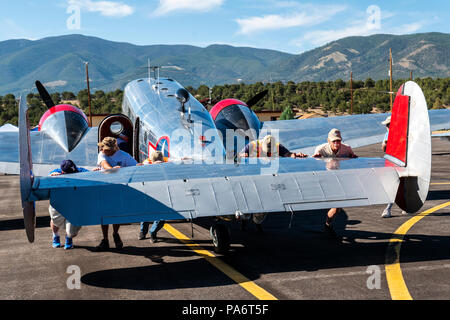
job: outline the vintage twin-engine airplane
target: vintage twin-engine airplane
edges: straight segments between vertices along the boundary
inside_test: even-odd
[[[109,116],[97,127],[89,127],[86,115],[76,107],[68,105],[54,105],[45,89],[37,83],[39,91],[49,109],[41,118],[38,132],[30,132],[27,117],[27,104],[25,99],[20,99],[19,132],[0,132],[0,172],[16,174],[20,173],[22,202],[26,232],[29,241],[34,242],[35,218],[34,201],[50,200],[51,205],[75,225],[90,225],[128,223],[163,219],[167,221],[212,216],[219,217],[244,214],[294,212],[313,209],[375,205],[395,202],[406,212],[417,212],[422,206],[428,193],[431,165],[431,145],[430,130],[450,128],[450,110],[427,110],[426,102],[420,87],[410,80],[399,88],[394,104],[386,154],[385,158],[336,159],[331,165],[327,159],[306,158],[300,159],[280,158],[241,159],[235,155],[250,140],[257,139],[269,133],[275,136],[291,151],[312,154],[314,146],[325,142],[329,129],[341,128],[345,143],[355,147],[381,142],[386,129],[381,123],[388,114],[360,115],[313,119],[261,122],[245,102],[234,99],[226,99],[216,104],[209,112],[177,82],[171,79],[147,78],[130,82],[124,89],[123,114]],[[98,151],[97,142],[108,136],[116,137],[123,132],[133,133],[130,139],[135,159],[140,163],[154,150],[161,150],[170,161],[166,163],[49,177],[48,173],[64,159],[71,159],[79,166],[93,169],[96,165]],[[219,223],[211,228],[215,250],[224,253],[229,247],[228,229]]]

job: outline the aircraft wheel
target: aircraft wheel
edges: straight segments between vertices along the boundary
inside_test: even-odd
[[[210,227],[210,234],[213,241],[214,248],[214,252],[222,254],[224,254],[229,250],[230,244],[230,235],[227,226],[226,226],[222,224],[216,224]]]

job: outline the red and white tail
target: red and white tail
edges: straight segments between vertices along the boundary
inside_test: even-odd
[[[414,81],[408,81],[400,87],[393,105],[391,120],[385,158],[401,167],[398,171],[400,178],[400,182],[395,201],[400,208],[410,213],[419,211],[426,199],[429,187],[431,171],[431,141],[430,126],[426,101],[421,89]]]

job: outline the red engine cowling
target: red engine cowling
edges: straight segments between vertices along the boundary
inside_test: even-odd
[[[38,131],[43,131],[62,147],[67,152],[71,152],[79,143],[89,127],[86,115],[79,109],[71,105],[63,104],[54,106],[45,112],[41,118],[38,127]]]
[[[257,139],[262,125],[255,113],[250,109],[246,103],[236,99],[226,99],[217,103],[210,111],[210,113],[217,128],[221,132],[224,145],[227,151],[227,156],[234,156],[250,141]],[[232,142],[229,137],[234,137]]]

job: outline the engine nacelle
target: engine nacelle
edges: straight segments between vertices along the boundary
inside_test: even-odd
[[[258,138],[262,124],[254,112],[250,109],[246,103],[236,99],[226,99],[217,103],[210,111],[212,117],[217,128],[220,132],[222,136],[223,142],[227,152],[227,157],[233,157],[244,148],[247,143]]]
[[[41,118],[39,124],[39,131],[43,131],[62,147],[66,152],[70,152],[78,145],[88,128],[88,120],[85,114],[79,109],[71,105],[62,104],[54,106],[45,112]]]

